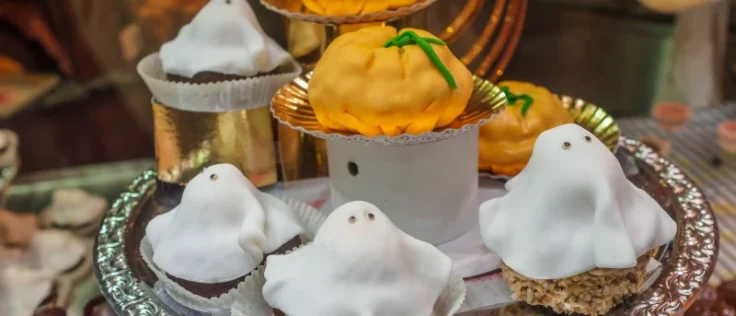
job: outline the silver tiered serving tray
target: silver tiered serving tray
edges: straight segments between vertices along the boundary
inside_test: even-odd
[[[676,220],[678,228],[677,236],[673,244],[659,248],[655,257],[663,264],[662,273],[650,288],[629,300],[611,312],[612,315],[674,315],[683,313],[697,297],[714,269],[718,253],[718,231],[714,215],[703,194],[679,168],[660,156],[650,148],[633,140],[621,138],[619,154],[625,155],[625,169],[631,174],[630,179],[656,199]],[[148,221],[158,214],[168,211],[178,204],[183,190],[181,186],[157,182],[156,171],[146,171],[134,181],[127,192],[122,194],[106,214],[97,237],[94,252],[94,268],[103,293],[114,310],[120,315],[177,315],[153,295],[152,287],[155,278],[141,258],[138,247]],[[469,315],[505,315],[505,309],[516,315],[523,314],[528,307],[518,304],[513,307],[473,313]],[[531,308],[530,314],[538,314],[546,312]]]

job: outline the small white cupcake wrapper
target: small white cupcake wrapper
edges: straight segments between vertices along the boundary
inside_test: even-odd
[[[460,309],[465,299],[466,293],[467,290],[463,279],[453,274],[449,283],[445,288],[436,302],[434,308],[434,316],[450,316],[456,314]]]
[[[266,303],[262,295],[262,289],[266,281],[264,275],[265,268],[262,264],[255,269],[241,282],[234,288],[217,298],[205,298],[190,292],[169,278],[166,273],[153,263],[153,248],[145,236],[140,245],[140,252],[145,263],[153,272],[170,297],[182,305],[193,310],[206,313],[217,314],[224,310],[231,309],[248,312],[243,315],[270,316],[271,309]],[[302,236],[306,240],[311,241],[327,217],[316,209],[302,202],[290,198],[280,197],[295,212],[301,221],[305,232]]]
[[[302,237],[308,241],[312,241],[326,219],[326,215],[313,207],[303,202],[285,197],[277,197],[286,202],[289,207],[296,212],[302,223],[305,232]]]
[[[349,24],[375,22],[382,22],[395,19],[413,14],[428,7],[438,0],[424,0],[409,6],[404,6],[399,8],[372,13],[357,15],[320,15],[312,13],[297,12],[284,9],[281,5],[284,1],[282,0],[261,0],[262,4],[269,9],[289,18],[299,20],[324,24]]]
[[[218,113],[236,110],[245,110],[268,106],[274,95],[281,87],[295,79],[302,71],[300,65],[291,58],[288,64],[280,66],[281,74],[265,75],[239,80],[230,80],[213,83],[186,83],[167,80],[158,52],[144,57],[137,66],[137,70],[152,93],[156,102],[169,107],[185,111],[198,112]]]

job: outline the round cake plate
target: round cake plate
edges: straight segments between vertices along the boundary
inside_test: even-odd
[[[631,181],[654,197],[676,220],[678,228],[677,237],[672,244],[659,249],[656,257],[663,265],[660,275],[651,287],[613,310],[611,315],[673,315],[682,313],[698,296],[702,288],[707,282],[715,266],[718,253],[718,231],[713,211],[702,193],[679,168],[660,156],[653,150],[637,141],[621,138],[620,149],[631,157],[639,171],[630,177]],[[146,224],[154,217],[173,208],[179,203],[184,187],[157,182],[156,171],[146,171],[133,182],[128,192],[122,194],[106,213],[97,236],[94,252],[94,268],[102,291],[112,308],[120,315],[177,315],[153,294],[152,285],[157,281],[142,259],[138,246],[144,235]],[[520,303],[499,309],[472,313],[472,315],[505,315],[504,311],[512,309],[511,313],[518,314],[528,308],[530,314],[554,314],[544,310],[534,309]]]

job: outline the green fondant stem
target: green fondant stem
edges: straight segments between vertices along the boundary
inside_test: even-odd
[[[503,86],[505,87],[501,87],[501,91],[506,95],[509,105],[514,106],[519,99],[524,100],[524,102],[521,108],[521,114],[525,117],[534,100],[530,95],[526,94],[517,95],[511,92],[507,86]]]
[[[425,52],[430,60],[445,78],[452,90],[457,89],[457,85],[452,74],[442,62],[430,44],[430,43],[439,45],[446,46],[445,42],[441,40],[429,37],[425,38],[421,37],[413,31],[407,31],[393,38],[382,46],[386,48],[393,46],[402,47],[407,45],[416,44]]]

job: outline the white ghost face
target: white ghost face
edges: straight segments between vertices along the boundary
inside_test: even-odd
[[[543,132],[538,138],[535,144],[530,161],[522,174],[543,172],[550,175],[552,171],[559,172],[560,176],[573,172],[606,172],[615,171],[621,167],[610,151],[595,135],[576,124],[566,124]],[[511,186],[515,185],[521,180],[512,180]]]
[[[595,135],[576,124],[567,124],[544,132],[538,137],[533,150],[534,154],[543,157],[553,157],[563,155],[570,157],[585,155],[586,153],[595,154],[601,152],[608,152],[609,150]]]
[[[201,200],[205,197],[212,197],[203,200],[217,200],[232,201],[240,200],[239,196],[243,192],[232,188],[242,188],[243,186],[255,190],[253,186],[241,172],[241,171],[231,164],[219,164],[208,167],[204,169],[188,183],[183,194],[182,203],[187,199],[194,199]],[[189,203],[194,201],[185,201]]]
[[[328,217],[315,237],[315,243],[327,244],[334,249],[343,249],[346,251],[360,251],[360,249],[368,250],[382,245],[385,240],[395,240],[399,238],[399,231],[385,214],[375,206],[369,203],[360,201],[355,201],[343,205],[334,210]]]

